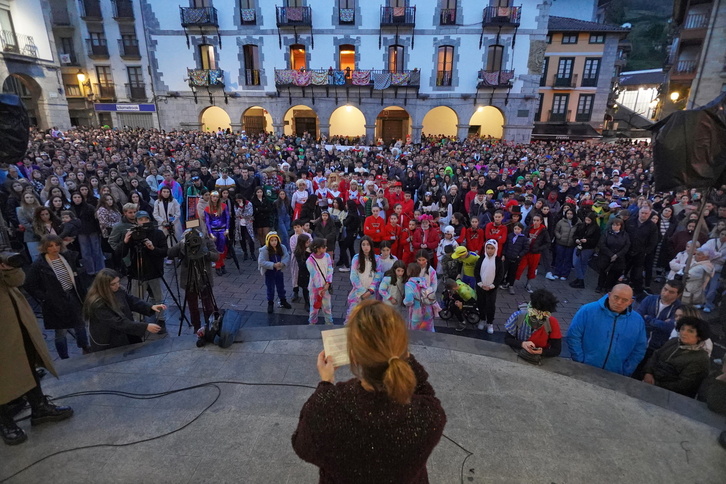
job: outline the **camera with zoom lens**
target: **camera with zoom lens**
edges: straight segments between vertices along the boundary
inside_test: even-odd
[[[0,264],[4,264],[14,268],[20,268],[24,265],[25,259],[20,253],[15,252],[8,250],[0,250]]]
[[[140,244],[151,237],[153,228],[148,226],[140,225],[135,225],[131,230],[131,241],[135,243]]]
[[[191,260],[197,260],[202,258],[209,253],[209,251],[206,245],[203,237],[201,233],[194,229],[189,229],[184,235],[185,255]]]

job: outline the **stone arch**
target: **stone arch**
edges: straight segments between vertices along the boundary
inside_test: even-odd
[[[422,133],[426,135],[431,135],[458,136],[458,131],[459,117],[454,109],[448,106],[441,105],[433,108],[427,112],[422,121]]]
[[[39,100],[41,100],[43,93],[42,88],[37,81],[28,75],[16,73],[12,73],[3,81],[1,93],[17,94],[22,100],[28,113],[31,126],[46,126],[45,120],[41,119],[42,113],[38,105]]]
[[[471,117],[469,123],[469,134],[473,134],[482,137],[490,136],[497,139],[503,139],[504,126],[506,122],[503,112],[498,108],[494,106],[479,106],[476,111]]]
[[[413,119],[410,113],[403,107],[393,105],[382,108],[377,115],[375,133],[376,141],[381,137],[385,143],[395,142],[399,139],[405,141],[412,133]]]
[[[223,109],[217,106],[210,106],[204,109],[203,109],[199,116],[199,121],[203,131],[216,131],[220,128],[224,130],[231,129],[231,120],[227,112]]]
[[[357,107],[350,104],[339,107],[332,112],[330,116],[330,137],[336,136],[355,137],[366,135],[366,118],[364,113]]]
[[[273,119],[269,111],[258,105],[257,105],[246,108],[241,116],[240,122],[243,130],[249,135],[254,135],[262,133],[267,133],[274,132],[273,123]]]
[[[321,120],[316,111],[308,106],[304,105],[294,105],[287,110],[283,118],[283,129],[284,135],[296,135],[300,136],[305,132],[309,132],[315,139],[319,136]]]

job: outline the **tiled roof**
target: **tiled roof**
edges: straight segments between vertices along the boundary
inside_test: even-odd
[[[630,29],[625,28],[618,26],[598,23],[571,18],[554,16],[549,16],[548,29],[551,32],[628,32]]]

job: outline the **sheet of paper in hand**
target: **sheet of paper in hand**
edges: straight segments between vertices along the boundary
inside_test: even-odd
[[[326,357],[332,358],[333,363],[335,367],[343,366],[350,364],[347,347],[347,327],[343,328],[323,331],[321,333]]]

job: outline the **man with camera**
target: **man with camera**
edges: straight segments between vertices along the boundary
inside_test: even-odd
[[[189,308],[191,323],[196,333],[201,327],[199,308],[200,298],[205,319],[207,321],[214,311],[214,304],[212,292],[213,278],[210,268],[211,263],[216,262],[220,256],[213,241],[197,228],[190,228],[184,234],[181,241],[169,249],[167,254],[170,259],[179,258],[181,262],[179,280],[185,289],[185,297]]]
[[[116,250],[118,256],[127,262],[127,273],[131,283],[131,293],[141,299],[147,289],[151,292],[152,304],[163,304],[164,299],[161,286],[164,268],[164,260],[167,254],[166,238],[162,231],[152,226],[150,215],[144,211],[140,211],[135,214],[136,225],[127,229],[122,242]],[[157,323],[162,329],[159,334],[165,334],[165,311],[163,310],[157,313]]]

